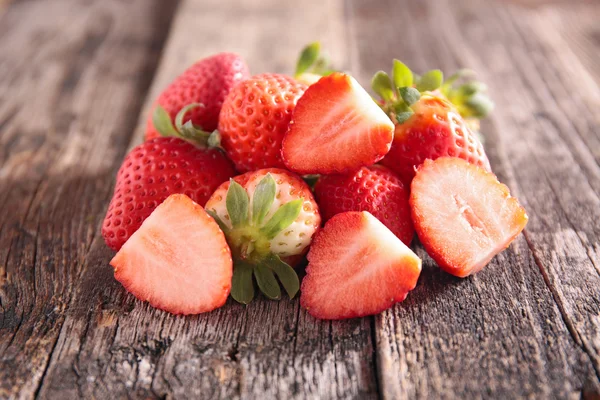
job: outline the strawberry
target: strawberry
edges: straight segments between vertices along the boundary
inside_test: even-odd
[[[419,167],[411,185],[410,203],[416,231],[425,249],[444,271],[459,277],[465,277],[479,271],[497,254],[507,247],[524,228],[528,219],[526,212],[519,204],[516,198],[510,196],[509,189],[498,181],[494,174],[458,158],[441,157],[433,161],[427,160]]]
[[[349,211],[368,211],[385,225],[401,240],[409,246],[414,234],[414,230],[412,222],[408,200],[409,195],[408,190],[399,178],[388,168],[378,165],[368,167],[364,167],[352,173],[344,175],[330,175],[321,177],[315,186],[315,196],[318,202],[323,219],[327,221],[336,214]]]
[[[308,254],[309,263],[302,283],[301,304],[313,316],[324,319],[342,319],[376,314],[405,299],[409,291],[415,288],[421,269],[421,260],[385,226],[368,212],[347,212],[338,214],[328,221],[323,229],[316,237]]]
[[[119,170],[114,192],[102,228],[102,234],[108,246],[117,252],[121,247],[158,205],[173,193],[184,193],[203,206],[214,190],[223,182],[236,174],[229,160],[217,149],[198,148],[190,143],[178,138],[166,138],[160,137],[137,146],[126,156]]]
[[[210,198],[206,205],[206,209],[220,225],[226,237],[232,251],[234,262],[234,274],[232,286],[232,296],[236,301],[246,304],[254,298],[253,275],[259,288],[270,299],[280,299],[281,293],[275,274],[279,279],[291,299],[299,290],[299,281],[295,272],[288,263],[297,262],[306,251],[321,221],[318,207],[307,184],[299,177],[287,171],[273,168],[249,172],[221,185]]]
[[[114,276],[131,293],[140,300],[149,302],[152,306],[174,314],[196,314],[210,311],[223,305],[230,293],[232,274],[232,257],[223,234],[213,219],[206,213],[202,207],[183,194],[173,194],[157,207],[122,247],[110,263],[114,268]]]
[[[396,122],[392,148],[381,163],[396,172],[405,183],[410,183],[415,173],[415,168],[422,164],[424,160],[446,156],[459,157],[490,171],[490,165],[481,143],[452,104],[437,90],[443,85],[443,76],[440,70],[431,70],[416,80],[408,67],[394,59],[393,81],[381,70],[375,75],[372,82],[373,90],[382,97],[381,106]]]
[[[283,141],[282,154],[286,166],[293,171],[303,174],[320,174],[345,173],[379,161],[389,151],[393,137],[394,126],[392,122],[371,98],[365,90],[351,76],[337,72],[322,78],[316,83],[310,86],[298,102],[293,114],[289,129]]]
[[[241,83],[233,89],[225,99],[220,115],[219,126],[219,132],[222,146],[238,171],[245,172],[271,167],[284,167],[281,157],[281,143],[284,135],[288,128],[292,112],[298,99],[304,92],[307,86],[290,77],[278,74],[261,74]]]
[[[230,53],[220,53],[201,60],[190,67],[174,80],[160,95],[154,107],[154,111],[148,119],[146,131],[146,141],[162,135],[172,136],[173,132],[164,128],[185,106],[195,103],[201,104],[201,106],[188,110],[183,122],[191,121],[191,123],[204,130],[209,132],[217,129],[219,113],[225,97],[236,84],[250,76],[249,70],[245,62],[240,56]]]

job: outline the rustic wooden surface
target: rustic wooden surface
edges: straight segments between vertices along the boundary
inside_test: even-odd
[[[307,0],[300,2],[236,0],[26,1],[0,1],[0,398],[379,398],[600,398],[600,89],[600,2],[580,0],[415,1]],[[291,72],[299,47],[320,38],[338,67],[351,70],[364,85],[377,69],[388,69],[392,57],[398,57],[418,70],[440,66],[446,73],[463,66],[473,67],[488,85],[498,108],[483,127],[492,167],[526,206],[531,220],[524,235],[477,276],[460,281],[440,271],[417,244],[415,248],[425,261],[418,287],[405,301],[379,316],[333,323],[314,320],[293,301],[272,302],[261,299],[246,307],[231,302],[213,313],[191,317],[176,317],[153,309],[129,296],[113,278],[108,262],[112,254],[98,233],[112,190],[113,178],[127,149],[140,142],[148,106],[165,84],[194,60],[221,50],[236,51],[246,58],[253,72]]]

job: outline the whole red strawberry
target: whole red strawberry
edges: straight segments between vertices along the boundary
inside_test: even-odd
[[[199,148],[184,140],[177,138],[165,138],[161,137],[146,142],[136,147],[125,157],[117,176],[115,190],[102,227],[102,234],[108,246],[117,251],[140,226],[156,207],[170,195],[176,193],[183,193],[199,204],[203,206],[217,187],[236,173],[230,161],[217,149]]]
[[[424,95],[413,106],[414,114],[404,122],[396,125],[393,142],[390,151],[381,162],[400,175],[405,182],[410,182],[415,174],[415,168],[422,164],[426,159],[436,159],[444,156],[457,157],[490,171],[489,162],[481,143],[452,105],[446,100],[440,97]]]
[[[473,133],[452,103],[438,90],[443,85],[443,76],[440,70],[429,71],[421,77],[415,78],[410,70],[398,60],[394,60],[393,80],[380,70],[373,79],[372,87],[382,98],[382,107],[392,118],[396,124],[392,146],[389,152],[380,163],[395,171],[405,183],[409,184],[415,174],[415,169],[427,159],[434,159],[446,156],[461,158],[471,163],[489,170],[490,166],[482,145],[475,133]]]
[[[388,168],[377,165],[364,167],[353,173],[345,175],[330,175],[321,177],[315,187],[315,195],[319,204],[322,216],[326,221],[339,213],[350,211],[368,211],[385,225],[401,240],[409,246],[414,234],[414,230],[411,218],[411,213],[408,201],[409,197],[409,192],[400,179]]]
[[[146,132],[146,141],[162,135],[170,135],[170,132],[159,132],[160,128],[155,126],[157,118],[160,118],[160,113],[167,116],[172,121],[180,110],[187,105],[199,102],[202,106],[189,110],[183,122],[191,120],[193,124],[207,132],[217,129],[219,115],[223,101],[228,93],[236,84],[250,76],[249,69],[241,57],[232,53],[220,53],[201,60],[190,67],[175,79],[160,95],[156,103],[154,113],[148,118]]]
[[[280,299],[281,291],[275,274],[291,299],[299,289],[299,280],[292,266],[299,261],[308,249],[315,234],[320,227],[321,219],[318,206],[314,199],[309,187],[297,174],[281,169],[271,168],[248,172],[222,184],[209,199],[205,207],[207,211],[219,224],[226,237],[232,253],[234,268],[231,294],[236,301],[246,304],[254,298],[253,277],[262,293],[272,299]]]
[[[285,168],[281,156],[281,143],[290,123],[291,115],[297,101],[308,87],[288,76],[277,74],[263,74],[252,77],[233,88],[225,100],[220,115],[218,130],[221,136],[221,143],[227,154],[234,163],[238,171],[243,172],[272,167]]]

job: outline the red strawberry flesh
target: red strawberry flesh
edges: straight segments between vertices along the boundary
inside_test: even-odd
[[[412,182],[410,201],[415,228],[422,244],[430,255],[444,271],[460,277],[465,277],[479,271],[497,254],[509,246],[514,239],[524,228],[528,219],[526,212],[519,204],[516,198],[510,196],[509,189],[498,181],[495,175],[458,158],[442,157],[434,161],[428,160],[419,168]]]
[[[302,174],[327,174],[348,172],[376,162],[383,158],[389,151],[393,137],[394,127],[393,123],[354,78],[342,73],[334,73],[321,79],[316,83],[310,86],[299,100],[293,113],[292,120],[282,146],[282,155],[287,168]]]
[[[421,260],[388,229],[368,212],[346,212],[334,216],[316,237],[308,254],[307,274],[302,283],[301,305],[313,316],[324,319],[342,319],[376,314],[405,299],[409,291],[415,288],[421,269]]]
[[[147,301],[154,307],[176,314],[195,314],[210,311],[223,305],[230,292],[232,273],[232,262],[231,255],[223,234],[214,220],[202,208],[185,195],[173,194],[158,206],[124,245],[111,261],[116,278],[131,293],[142,301]]]

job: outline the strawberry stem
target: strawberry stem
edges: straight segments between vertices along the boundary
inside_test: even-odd
[[[184,123],[183,121],[186,114],[193,109],[199,107],[206,107],[200,103],[192,103],[182,108],[177,114],[175,118],[174,124],[166,110],[162,106],[157,105],[154,111],[153,118],[153,123],[157,131],[163,136],[174,136],[191,142],[201,147],[207,147],[211,133],[204,131],[201,127],[195,126],[191,120]]]

